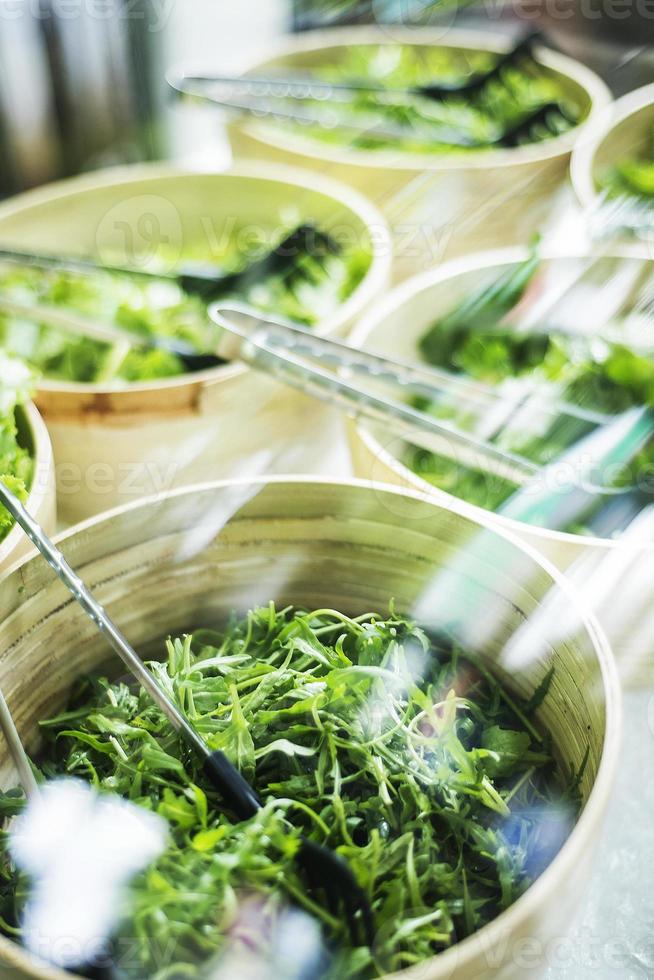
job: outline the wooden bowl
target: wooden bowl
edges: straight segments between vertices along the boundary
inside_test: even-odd
[[[51,441],[46,427],[37,409],[31,402],[24,406],[17,406],[16,417],[20,444],[29,450],[34,462],[34,473],[32,485],[26,504],[27,510],[49,533],[53,533],[56,527],[56,510],[55,469]],[[21,529],[15,526],[0,544],[0,573],[4,573],[12,565],[34,549]]]
[[[192,173],[161,166],[139,166],[106,171],[59,183],[19,196],[0,205],[0,243],[19,248],[92,255],[128,265],[162,242],[173,263],[188,248],[210,243],[241,228],[273,231],[290,220],[315,220],[319,226],[370,248],[373,257],[367,275],[338,311],[317,326],[318,333],[343,334],[388,283],[392,249],[384,219],[361,195],[328,179],[287,168],[258,166],[221,173]],[[264,457],[281,432],[290,440],[307,425],[320,424],[321,410],[313,402],[240,365],[234,364],[202,372],[151,382],[117,386],[42,381],[35,400],[50,430],[57,465],[59,516],[67,525],[144,495],[204,479],[250,474],[247,459]]]
[[[241,121],[231,124],[230,135],[235,155],[291,162],[335,177],[363,191],[380,209],[389,220],[395,241],[394,279],[398,281],[448,258],[474,250],[527,241],[540,228],[549,211],[551,197],[565,177],[573,144],[593,126],[600,110],[610,102],[610,94],[604,83],[590,70],[566,56],[541,47],[536,51],[539,62],[556,73],[565,91],[587,114],[582,125],[555,139],[514,149],[500,149],[467,154],[415,154],[392,150],[367,151],[326,143],[263,121]],[[392,27],[382,28],[359,27],[317,31],[284,41],[275,51],[250,66],[248,72],[259,75],[270,69],[308,69],[335,59],[352,45],[406,44],[419,50],[434,46],[461,50],[503,52],[511,45],[505,37],[459,29]]]
[[[508,519],[477,506],[459,501],[465,513],[478,520],[485,520],[518,536],[548,558],[559,568],[578,575],[580,588],[588,590],[588,602],[599,604],[595,611],[608,635],[625,681],[640,684],[644,678],[654,681],[654,645],[651,639],[652,621],[648,611],[654,599],[654,590],[647,585],[650,579],[648,568],[654,555],[654,540],[640,535],[611,539],[553,531]],[[355,345],[404,360],[422,360],[417,343],[427,328],[465,296],[527,257],[528,249],[518,247],[476,254],[449,262],[414,278],[397,287],[377,304],[353,331],[349,341]],[[400,461],[406,443],[377,429],[353,424],[348,428],[355,474],[360,478],[412,488],[447,506],[456,498],[432,485]],[[611,563],[624,571],[622,577],[618,575],[613,596],[623,595],[624,603],[607,601],[604,592],[595,591],[598,575],[612,574]],[[635,579],[642,593],[634,595]],[[558,261],[552,257],[544,262]]]
[[[632,157],[637,157],[647,148],[651,154],[654,143],[654,84],[649,84],[627,94],[605,109],[592,134],[588,138],[580,139],[572,154],[571,165],[571,178],[576,195],[583,208],[591,208],[598,203],[601,176],[612,167]]]
[[[560,759],[575,770],[589,753],[580,786],[584,810],[563,849],[539,879],[507,912],[453,949],[413,969],[393,975],[398,980],[462,980],[522,977],[520,953],[529,939],[530,968],[547,957],[547,941],[561,934],[580,896],[612,784],[619,748],[620,699],[615,667],[602,632],[580,606],[567,582],[551,565],[509,535],[486,528],[452,507],[440,505],[419,494],[355,482],[326,482],[309,478],[280,478],[264,482],[208,484],[137,503],[89,522],[61,538],[66,556],[141,653],[161,652],[165,635],[224,621],[230,612],[272,600],[309,607],[334,607],[353,614],[385,608],[392,595],[400,612],[423,608],[420,619],[427,627],[439,625],[429,598],[447,566],[464,596],[475,595],[475,618],[491,627],[473,646],[518,693],[528,696],[553,666],[555,680],[540,710],[540,723],[552,732]],[[104,641],[38,557],[15,570],[0,594],[3,639],[0,651],[0,683],[29,750],[38,750],[38,720],[62,709],[73,681],[86,671],[111,663]],[[2,937],[0,947],[2,977],[62,980],[68,975],[30,959],[19,946]],[[529,653],[519,669],[505,661],[508,641],[523,630]],[[496,558],[493,566],[473,550],[461,566],[462,550],[481,534]],[[0,748],[0,783],[7,788],[17,781],[3,744]],[[569,631],[550,634],[553,609],[569,618]]]

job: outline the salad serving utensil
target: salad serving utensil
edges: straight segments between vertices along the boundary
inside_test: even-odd
[[[175,703],[171,700],[103,607],[71,567],[62,553],[28,512],[19,499],[0,480],[0,501],[48,563],[56,575],[104,637],[129,671],[168,720],[173,728],[200,760],[207,778],[240,820],[252,818],[264,806],[255,790],[222,751],[211,749]],[[323,889],[329,909],[335,914],[342,909],[353,943],[371,944],[373,940],[373,916],[365,894],[358,884],[347,862],[326,846],[303,837],[296,857],[313,889]],[[31,790],[37,784],[29,782],[25,766],[32,772],[5,702],[0,696],[0,721],[22,778],[26,778]]]
[[[435,120],[428,126],[400,125],[378,120],[371,112],[361,114],[359,119],[334,112],[334,106],[352,105],[357,96],[363,95],[396,98],[420,97],[434,101],[458,98],[476,99],[491,82],[503,84],[506,71],[526,60],[535,63],[534,46],[544,40],[541,32],[530,32],[509,51],[499,56],[491,67],[460,83],[425,84],[403,88],[396,88],[358,81],[330,82],[304,75],[230,76],[170,70],[167,75],[169,86],[181,95],[200,99],[239,114],[331,130],[339,128],[370,137],[398,140],[417,137],[428,142],[469,148],[489,146],[511,148],[545,135],[555,136],[575,123],[562,104],[552,101],[526,113],[522,118],[499,130],[489,138],[480,139]],[[297,107],[307,103],[311,104],[308,113]]]
[[[311,263],[296,261],[304,255],[321,262],[340,251],[338,242],[311,223],[303,223],[293,229],[270,251],[235,271],[221,272],[216,266],[192,264],[172,274],[162,274],[138,268],[107,265],[86,257],[54,255],[0,248],[0,263],[30,268],[87,274],[105,273],[119,275],[145,282],[171,282],[189,294],[207,302],[221,294],[246,288],[272,276],[282,277],[290,285],[312,281]],[[223,361],[210,351],[199,352],[194,346],[179,338],[160,335],[143,335],[117,329],[53,306],[26,303],[0,292],[0,310],[11,316],[33,320],[104,343],[128,342],[135,347],[158,349],[176,355],[187,371],[206,370],[220,365]]]
[[[257,98],[270,95],[275,98],[287,98],[300,101],[333,99],[349,102],[352,96],[369,94],[399,97],[418,96],[439,100],[454,95],[471,95],[478,92],[492,80],[501,77],[506,68],[513,66],[526,56],[533,59],[533,47],[544,39],[541,32],[531,32],[516,43],[512,49],[499,56],[492,67],[461,83],[424,84],[402,88],[389,87],[362,81],[330,82],[311,76],[274,74],[266,76],[227,76],[216,74],[189,74],[182,72],[169,72],[168,80],[174,88],[187,84],[196,84],[214,88],[221,87],[228,93],[230,89],[241,95]]]
[[[289,123],[308,128],[315,127],[326,130],[340,129],[351,132],[355,137],[363,135],[393,141],[399,141],[418,136],[426,141],[465,148],[471,148],[488,145],[469,134],[435,121],[428,126],[410,126],[383,121],[371,111],[349,116],[335,111],[333,105],[347,105],[349,98],[343,98],[344,88],[337,87],[326,106],[322,88],[319,101],[313,102],[313,96],[301,92],[318,91],[307,87],[309,83],[300,83],[290,96],[283,94],[283,87],[271,86],[271,101],[265,101],[260,94],[252,100],[229,93],[220,81],[215,83],[211,77],[168,72],[168,82],[180,95],[208,102],[234,114],[267,119],[284,124]],[[310,103],[308,112],[300,108],[304,103]],[[240,79],[235,77],[234,82],[239,85]],[[291,104],[284,104],[287,98]]]
[[[425,381],[434,371],[418,365],[397,365],[386,358],[362,352],[326,338],[317,338],[301,327],[262,317],[243,305],[214,304],[209,315],[225,331],[221,349],[228,358],[237,358],[310,395],[345,409],[352,417],[383,424],[388,431],[402,436],[414,444],[445,455],[464,465],[471,464],[483,472],[495,473],[513,481],[518,487],[500,511],[516,519],[547,521],[546,526],[570,524],[570,511],[583,512],[598,495],[625,500],[644,497],[639,487],[606,485],[601,474],[605,469],[615,472],[635,458],[654,434],[654,412],[645,406],[611,416],[589,413],[561,404],[555,410],[594,423],[591,431],[545,467],[493,444],[490,440],[463,431],[456,426],[366,389],[312,362],[359,371],[378,381],[389,381],[404,391],[425,391]],[[561,473],[567,478],[562,485]]]
[[[173,336],[140,334],[78,314],[71,310],[55,306],[36,303],[22,302],[0,294],[0,313],[34,322],[81,337],[107,344],[126,343],[136,348],[166,351],[178,357],[186,371],[193,372],[211,369],[224,363],[224,359],[211,352],[199,352],[194,346],[182,339]]]
[[[339,253],[340,247],[333,238],[310,222],[304,222],[287,232],[273,248],[237,269],[226,271],[212,264],[188,263],[173,273],[164,273],[132,267],[109,265],[87,257],[45,254],[0,247],[0,262],[24,267],[65,272],[114,274],[147,282],[169,282],[180,287],[184,292],[208,302],[227,292],[251,286],[268,277],[277,276],[311,280],[311,269],[296,260],[305,255],[320,261]]]

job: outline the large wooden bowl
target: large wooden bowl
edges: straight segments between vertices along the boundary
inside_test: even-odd
[[[34,472],[32,486],[26,503],[27,511],[50,533],[54,532],[56,525],[56,509],[55,468],[51,443],[47,429],[38,411],[32,403],[17,408],[16,419],[20,444],[29,451],[34,461]],[[0,574],[32,550],[32,546],[20,528],[15,526],[0,544]]]
[[[519,977],[528,939],[530,970],[545,964],[548,940],[560,934],[579,899],[612,784],[619,747],[619,688],[612,658],[599,628],[580,606],[565,579],[534,552],[519,543],[421,495],[357,483],[281,478],[267,482],[216,484],[184,489],[116,511],[66,534],[61,543],[67,557],[141,653],[161,651],[165,635],[224,621],[230,612],[273,600],[309,607],[334,607],[353,614],[384,609],[392,596],[399,612],[418,611],[426,627],[442,625],[446,616],[435,613],[448,569],[461,602],[448,602],[447,621],[463,632],[473,623],[487,627],[467,640],[511,687],[528,697],[551,667],[556,668],[552,687],[540,710],[540,723],[552,732],[560,761],[576,770],[589,753],[580,786],[584,810],[558,857],[516,904],[459,946],[417,968],[396,974],[397,980],[484,980]],[[38,720],[60,710],[76,677],[109,661],[105,642],[38,557],[21,566],[4,584],[0,597],[3,631],[0,652],[0,682],[29,750],[38,750]],[[2,977],[63,980],[67,975],[30,959],[17,944],[0,938]],[[0,748],[0,784],[13,786],[17,778],[3,744]],[[516,641],[521,650],[518,664],[508,654]]]
[[[206,248],[241,229],[272,233],[293,221],[312,220],[349,242],[369,246],[373,258],[366,277],[337,311],[316,326],[318,333],[343,334],[386,286],[390,273],[391,247],[386,224],[375,208],[355,192],[332,181],[284,167],[241,167],[228,173],[192,173],[156,165],[111,170],[66,181],[24,194],[0,205],[0,243],[25,249],[91,255],[128,265],[162,244],[173,261],[188,248]],[[315,404],[236,364],[163,380],[117,386],[42,381],[35,399],[50,431],[56,459],[60,518],[69,525],[115,505],[183,483],[249,473],[247,460],[264,457],[281,433],[289,440],[306,426],[320,424],[321,411]]]
[[[587,113],[583,124],[555,139],[517,148],[482,151],[476,153],[412,154],[399,150],[359,150],[315,139],[260,120],[239,121],[230,126],[230,136],[236,157],[264,158],[299,165],[333,176],[363,191],[380,209],[389,220],[395,241],[394,279],[398,281],[448,258],[475,250],[528,241],[548,215],[551,199],[565,177],[573,144],[593,129],[600,110],[610,102],[610,93],[599,77],[579,63],[559,53],[541,47],[536,51],[539,62],[555,73],[565,91]],[[460,29],[391,27],[383,28],[360,27],[315,31],[285,41],[275,50],[247,68],[253,74],[263,74],[270,69],[299,71],[335,61],[352,45],[404,44],[415,47],[416,52],[435,46],[466,51],[504,52],[511,44],[505,37]]]
[[[654,530],[649,538],[642,533],[612,539],[549,530],[502,517],[475,505],[460,503],[473,519],[486,520],[518,536],[545,555],[561,569],[577,575],[580,588],[588,590],[588,597],[608,635],[625,680],[639,685],[644,678],[654,680],[654,643],[652,639],[653,622],[650,611],[654,597],[648,570],[654,558]],[[452,261],[405,282],[382,299],[359,324],[349,339],[354,345],[409,361],[422,360],[417,342],[429,327],[464,297],[484,284],[494,282],[500,274],[527,257],[527,248],[511,248],[480,253]],[[406,444],[381,430],[361,425],[351,425],[349,431],[354,470],[359,477],[415,489],[446,505],[456,498],[434,486],[407,467],[401,459]],[[609,602],[605,590],[596,587],[600,579],[605,583],[616,579]],[[549,258],[544,263],[561,262],[565,268],[567,259]],[[641,256],[627,248],[624,253],[639,260]],[[624,601],[614,601],[620,595]]]

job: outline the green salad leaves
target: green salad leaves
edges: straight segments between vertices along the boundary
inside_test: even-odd
[[[107,272],[83,274],[4,265],[0,271],[0,286],[8,297],[27,305],[33,303],[63,307],[141,335],[155,334],[178,337],[201,350],[215,346],[218,334],[206,315],[206,302],[185,293],[176,283],[164,280],[149,282]],[[163,350],[133,349],[127,341],[109,345],[0,313],[0,346],[27,361],[47,378],[73,382],[120,384],[171,377],[184,373],[183,362],[174,354]],[[323,257],[299,253],[284,271],[258,280],[230,296],[247,302],[260,309],[310,326],[330,315],[349,297],[366,273],[370,263],[370,253],[362,247]],[[232,247],[223,258],[222,267],[227,272],[241,268],[261,255],[262,245],[254,247],[244,256]]]
[[[0,350],[0,480],[22,500],[26,501],[33,475],[34,463],[29,447],[25,445],[19,429],[17,412],[29,397],[35,379],[29,368],[19,360],[8,356]],[[4,507],[0,506],[0,541],[4,538],[13,526],[13,519]]]
[[[45,743],[38,763],[44,777],[74,775],[163,815],[170,824],[171,839],[166,853],[134,882],[114,948],[118,976],[164,978],[194,976],[198,965],[231,947],[242,907],[255,898],[270,923],[289,902],[319,920],[332,954],[332,980],[372,977],[419,962],[472,933],[514,902],[555,856],[579,809],[575,781],[565,790],[548,735],[542,733],[533,716],[549,691],[550,674],[527,704],[503,689],[484,664],[445,636],[429,636],[414,623],[396,614],[349,617],[331,609],[276,609],[272,603],[233,620],[223,632],[204,630],[167,642],[167,660],[149,667],[215,750],[221,748],[255,786],[266,805],[254,819],[238,823],[225,810],[163,716],[142,691],[101,677],[81,682],[66,712],[41,724]],[[302,833],[335,849],[346,859],[372,904],[377,938],[373,948],[351,948],[346,927],[308,887],[294,859]],[[5,852],[0,885],[0,923],[7,934],[20,938],[20,915],[28,884],[18,880]],[[0,799],[3,815],[10,816],[23,806],[19,795],[10,792]],[[265,955],[265,935],[247,936]]]
[[[611,334],[582,335],[553,328],[525,331],[504,320],[525,296],[541,265],[535,251],[525,262],[511,266],[494,281],[470,294],[428,329],[419,341],[419,349],[426,362],[493,386],[506,400],[503,416],[496,405],[497,431],[491,438],[500,448],[518,453],[544,466],[592,432],[598,423],[589,413],[587,420],[560,413],[554,408],[562,402],[608,419],[637,406],[654,406],[654,359],[647,350],[637,350],[621,339],[619,321]],[[409,445],[402,459],[412,470],[438,488],[486,509],[498,510],[517,488],[511,481]],[[610,475],[610,486],[639,486],[640,493],[623,512],[616,507],[608,533],[618,533],[629,519],[654,496],[654,441],[650,440],[630,463]],[[474,432],[484,427],[490,411],[488,401],[445,395],[437,402],[416,397],[413,404],[439,418],[453,421],[461,428]],[[599,497],[595,508],[589,512],[582,525],[575,523],[566,530],[587,534],[595,520],[605,535],[603,501]]]
[[[500,80],[489,83],[473,98],[455,94],[438,101],[403,91],[419,86],[433,84],[458,84],[493,67],[498,57],[494,53],[421,45],[387,44],[352,45],[339,50],[337,56],[327,54],[317,67],[311,60],[305,69],[297,59],[292,67],[299,73],[310,73],[323,81],[365,83],[389,89],[388,93],[359,93],[348,103],[337,102],[338,117],[360,122],[363,130],[359,136],[344,127],[303,127],[297,131],[324,142],[346,144],[362,150],[398,150],[417,153],[478,152],[493,147],[496,139],[545,105],[558,104],[565,114],[558,122],[559,131],[564,132],[583,120],[585,110],[571,99],[556,75],[529,58],[505,69]],[[375,122],[398,125],[406,128],[406,138],[389,137],[373,131]],[[455,133],[462,146],[437,141],[439,130]],[[542,131],[532,134],[531,142],[551,138],[554,134],[542,126]],[[322,103],[316,103],[317,111],[325,107]]]

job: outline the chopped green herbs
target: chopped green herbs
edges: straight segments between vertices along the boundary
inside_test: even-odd
[[[565,115],[557,122],[561,133],[582,121],[587,109],[570,98],[558,77],[531,59],[523,59],[520,64],[504,69],[500,80],[495,79],[473,97],[452,95],[441,102],[402,91],[430,84],[456,84],[492,68],[498,57],[492,53],[436,46],[389,44],[352,45],[323,53],[318,68],[313,58],[304,66],[299,58],[293,61],[293,70],[304,75],[308,72],[324,81],[374,84],[395,91],[357,94],[349,104],[338,102],[331,106],[338,117],[359,122],[364,132],[357,136],[347,128],[302,127],[298,132],[329,143],[342,144],[365,150],[389,149],[420,153],[478,152],[493,146],[498,138],[544,106],[558,104]],[[400,126],[406,129],[406,138],[391,137],[373,133],[375,124]],[[524,141],[531,142],[551,138],[554,134],[543,127]],[[471,142],[470,146],[460,146],[438,139],[439,130],[456,135],[454,142]],[[316,103],[316,110],[324,111],[324,103]]]
[[[589,416],[577,419],[555,409],[562,403],[609,418],[636,406],[654,406],[654,358],[648,350],[637,351],[620,341],[619,322],[611,336],[565,333],[554,326],[549,330],[522,331],[504,320],[524,296],[539,267],[539,258],[534,254],[521,264],[511,266],[492,283],[470,294],[426,331],[419,342],[419,350],[427,362],[492,386],[504,398],[503,407],[491,399],[445,395],[438,402],[415,398],[413,404],[439,418],[453,421],[464,430],[484,434],[503,449],[521,454],[537,464],[546,465],[594,431],[598,423]],[[408,445],[402,460],[407,466],[436,487],[489,510],[498,510],[517,487],[503,478]],[[611,522],[605,523],[610,511],[606,499],[599,496],[582,521],[576,520],[567,530],[580,534],[595,530],[603,535],[618,533],[653,496],[654,440],[650,440],[627,466],[606,475],[606,485],[639,488],[628,502],[613,501],[610,508]]]
[[[165,280],[150,282],[103,272],[87,275],[4,265],[0,271],[0,285],[8,297],[22,303],[60,306],[141,335],[156,334],[181,338],[199,349],[210,348],[217,340],[217,328],[208,321],[205,302],[186,293],[174,283]],[[132,349],[127,341],[109,345],[0,313],[0,345],[38,368],[46,378],[87,383],[122,383],[153,380],[184,374],[184,364],[175,354],[160,350]],[[328,256],[298,255],[290,267],[244,287],[236,296],[260,309],[310,326],[333,314],[364,278],[370,263],[370,253],[361,247]],[[232,249],[223,259],[224,270],[240,269],[245,260]],[[253,248],[252,258],[260,258],[262,245]]]
[[[545,678],[530,705],[507,693],[482,663],[444,635],[432,637],[400,615],[352,617],[327,609],[305,612],[268,605],[232,622],[224,632],[205,630],[168,642],[168,660],[150,667],[214,749],[222,749],[255,785],[266,805],[254,819],[238,823],[226,812],[162,715],[143,692],[105,679],[84,680],[64,713],[41,724],[45,742],[39,764],[44,777],[72,774],[160,813],[170,822],[171,840],[165,855],[136,880],[114,948],[121,976],[163,978],[195,975],[195,968],[234,940],[239,911],[255,898],[271,922],[286,902],[299,906],[319,919],[334,956],[330,976],[335,980],[378,976],[429,958],[479,928],[516,900],[557,854],[580,805],[574,789],[565,789],[549,737],[541,733],[533,713],[547,696],[551,676]],[[334,848],[347,860],[373,906],[377,939],[374,948],[351,949],[345,924],[330,914],[318,895],[311,896],[294,860],[301,833]],[[8,935],[18,936],[26,882],[18,881],[5,853],[0,881],[0,924]],[[0,812],[8,817],[21,808],[19,795],[0,795]],[[245,941],[265,944],[256,934]]]
[[[32,372],[20,361],[9,357],[0,351],[0,480],[22,500],[26,501],[33,474],[33,459],[29,449],[24,443],[19,432],[17,412],[29,396],[34,380]],[[13,519],[4,507],[0,506],[0,541],[4,538],[13,526]]]

